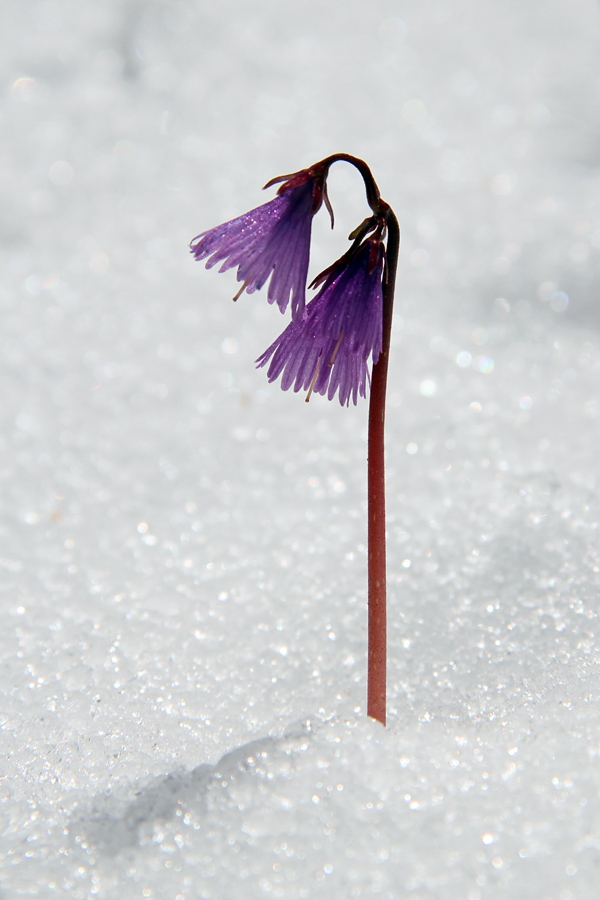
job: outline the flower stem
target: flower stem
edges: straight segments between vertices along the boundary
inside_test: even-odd
[[[368,653],[367,714],[386,726],[386,672],[387,650],[386,613],[386,536],[384,435],[386,390],[396,272],[400,236],[398,223],[392,209],[381,201],[388,229],[387,261],[383,287],[383,315],[382,352],[373,368],[370,398],[368,434]]]
[[[375,213],[379,211],[381,202],[379,190],[368,165],[360,158],[344,153],[340,153],[329,156],[312,167],[315,171],[320,170],[326,173],[334,162],[347,162],[354,166],[360,173],[365,184],[368,204]]]
[[[387,623],[386,530],[384,440],[386,391],[396,273],[400,240],[400,233],[397,219],[391,208],[381,197],[369,166],[361,159],[341,152],[326,158],[313,168],[326,172],[334,162],[345,161],[357,168],[365,184],[368,203],[375,215],[385,220],[388,234],[383,286],[382,351],[372,370],[368,432],[368,654],[367,677],[367,714],[386,726]]]

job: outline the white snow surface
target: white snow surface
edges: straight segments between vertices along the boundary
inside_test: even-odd
[[[0,897],[192,900],[379,898],[387,900],[597,900],[600,856],[599,441],[600,315],[600,7],[591,0],[299,0],[292,5],[272,0],[3,0],[0,36],[1,443],[0,567],[2,591]],[[366,718],[366,402],[351,409],[270,386],[252,363],[288,322],[259,293],[231,304],[236,279],[194,263],[186,248],[191,237],[264,201],[264,182],[341,150],[366,158],[403,228],[387,413],[389,600],[388,729]],[[347,234],[367,214],[360,177],[341,163],[331,171],[330,194],[338,217],[333,234],[323,210],[315,222],[311,269],[315,274],[344,252]]]

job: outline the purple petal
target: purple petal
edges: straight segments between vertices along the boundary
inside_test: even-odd
[[[271,278],[267,298],[269,303],[276,303],[283,314],[291,300],[292,318],[297,319],[304,311],[313,211],[313,178],[303,184],[285,191],[267,203],[231,221],[198,235],[191,243],[191,251],[197,261],[206,260],[207,269],[221,262],[220,273],[237,266],[237,281],[246,283],[245,292],[252,293],[261,288]]]
[[[281,376],[282,389],[287,390],[294,384],[294,390],[309,389],[314,379],[313,390],[332,399],[337,392],[340,404],[357,403],[358,396],[366,397],[366,383],[369,376],[367,362],[369,355],[375,363],[381,352],[382,330],[382,289],[383,249],[379,248],[379,258],[374,271],[369,272],[370,241],[366,241],[348,265],[330,275],[317,295],[308,305],[302,318],[292,322],[268,349],[256,360],[259,368],[270,362],[267,374],[270,383]]]

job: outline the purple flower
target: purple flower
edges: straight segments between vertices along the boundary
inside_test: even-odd
[[[312,391],[333,398],[338,390],[341,405],[356,404],[358,395],[365,398],[368,375],[367,362],[370,354],[374,365],[380,355],[382,343],[382,281],[384,261],[383,245],[378,239],[367,239],[356,251],[351,251],[327,271],[325,283],[315,298],[307,305],[303,317],[291,323],[277,339],[257,360],[257,367],[262,367],[270,361],[267,376],[270,383],[282,375],[281,389],[308,390],[307,401]]]
[[[292,317],[295,321],[304,312],[312,220],[324,199],[329,207],[326,195],[323,173],[316,169],[308,169],[290,176],[273,179],[266,188],[279,181],[284,182],[273,200],[231,221],[198,235],[189,245],[195,258],[200,261],[208,257],[206,269],[221,261],[220,273],[237,265],[237,280],[243,283],[234,301],[245,291],[250,294],[259,289],[270,279],[267,299],[269,303],[276,303],[283,314],[291,298]]]

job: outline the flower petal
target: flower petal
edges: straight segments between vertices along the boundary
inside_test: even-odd
[[[307,306],[303,317],[292,322],[268,349],[256,360],[259,368],[270,362],[267,374],[269,383],[282,376],[281,388],[287,391],[293,384],[295,391],[309,388],[332,399],[337,392],[340,404],[357,403],[359,395],[365,398],[368,373],[367,361],[370,355],[375,363],[381,351],[382,331],[382,291],[383,249],[379,242],[377,262],[374,270],[369,271],[369,257],[373,241],[369,239],[362,244],[353,258],[343,268],[333,269],[318,294]]]
[[[276,303],[283,314],[291,300],[292,318],[297,319],[304,311],[313,212],[313,190],[316,178],[310,178],[303,183],[279,193],[273,200],[231,221],[198,235],[190,244],[191,251],[197,261],[206,260],[206,269],[220,263],[220,273],[237,266],[237,280],[246,284],[245,291],[250,294],[261,288],[270,279],[267,299],[269,303]]]

